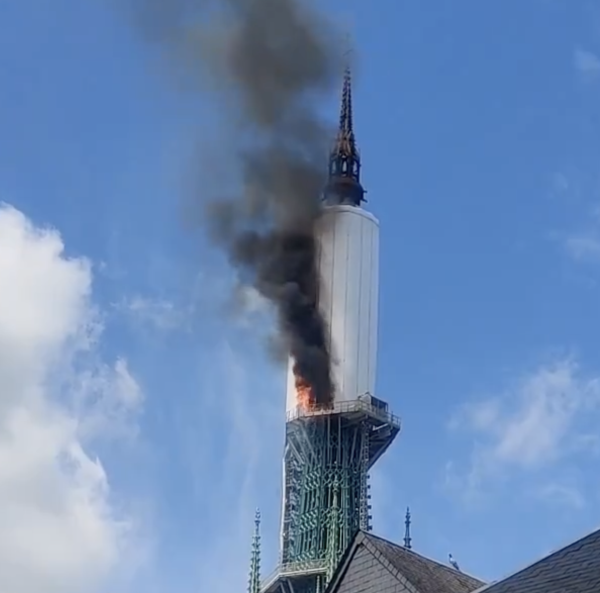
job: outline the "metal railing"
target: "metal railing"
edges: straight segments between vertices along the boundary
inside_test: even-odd
[[[263,590],[274,582],[279,576],[292,576],[296,574],[317,574],[326,572],[327,568],[325,560],[312,560],[310,561],[306,561],[294,562],[280,565],[267,577],[261,581],[261,590]]]
[[[292,421],[302,417],[312,417],[321,415],[358,412],[364,412],[381,420],[396,426],[400,426],[400,418],[387,410],[376,406],[363,399],[359,398],[355,400],[337,401],[330,405],[324,405],[312,406],[309,408],[298,406],[286,414],[286,421]],[[371,394],[364,394],[364,397]]]

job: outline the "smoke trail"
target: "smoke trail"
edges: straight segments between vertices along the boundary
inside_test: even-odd
[[[220,105],[221,115],[230,128],[227,151],[231,168],[229,176],[239,182],[233,196],[225,199],[220,195],[200,195],[206,208],[203,217],[209,236],[226,254],[242,280],[252,284],[276,309],[279,331],[296,364],[295,373],[311,386],[315,404],[329,404],[333,397],[326,323],[317,305],[319,284],[315,227],[320,215],[326,150],[331,137],[316,108],[315,98],[333,88],[339,80],[339,56],[335,49],[333,30],[323,17],[301,0],[138,0],[136,13],[142,17],[148,32],[183,63],[208,73],[224,94]],[[218,185],[217,178],[203,187]]]

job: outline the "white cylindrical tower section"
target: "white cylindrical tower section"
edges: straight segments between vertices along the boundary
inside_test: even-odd
[[[350,401],[365,393],[374,394],[375,388],[377,356],[378,321],[379,251],[379,222],[373,215],[359,207],[342,205],[326,208],[319,229],[319,271],[321,279],[321,290],[319,296],[319,305],[326,322],[332,358],[332,376],[335,388],[335,402]],[[287,391],[287,412],[294,411],[298,405],[293,373],[293,360],[288,364]]]

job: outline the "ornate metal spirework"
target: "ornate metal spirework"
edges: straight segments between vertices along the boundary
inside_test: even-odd
[[[284,501],[282,522],[281,553],[277,571],[263,582],[263,593],[317,593],[325,589],[342,557],[358,530],[370,531],[369,470],[390,445],[400,430],[400,420],[389,411],[386,403],[366,394],[354,401],[337,402],[331,409],[289,414],[286,426]]]
[[[350,423],[342,414],[308,418],[303,418],[287,424],[286,484],[281,565],[313,565],[317,561],[326,571],[331,562],[336,563],[358,529],[369,529],[368,489],[369,449],[369,425],[365,422]]]
[[[342,92],[342,97],[337,136],[333,154],[353,159],[360,164],[360,158],[356,143],[354,131],[353,120],[352,89],[352,74],[349,66],[347,66],[344,73]],[[350,170],[349,174],[356,174],[358,181],[358,171]]]
[[[257,510],[255,516],[255,526],[252,544],[250,571],[248,589],[248,593],[260,593],[260,522],[261,518],[259,509]]]
[[[405,519],[405,526],[404,547],[410,550],[412,547],[412,541],[410,527],[411,529],[411,518],[410,509],[407,507]]]
[[[352,88],[352,79],[350,67],[347,66],[344,75],[339,123],[335,144],[330,154],[329,163],[329,180],[325,192],[325,197],[328,203],[335,204],[346,204],[358,206],[364,201],[364,190],[360,182],[361,161],[356,142],[353,123]]]

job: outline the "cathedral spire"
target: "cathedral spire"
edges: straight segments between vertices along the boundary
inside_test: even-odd
[[[354,132],[353,121],[352,88],[352,72],[348,61],[344,71],[340,112],[338,129],[335,143],[329,157],[329,181],[326,192],[326,200],[332,204],[343,204],[359,206],[364,199],[364,190],[360,182],[360,173],[361,163]]]
[[[407,507],[405,519],[405,528],[404,547],[409,550],[413,547],[411,544],[412,540],[410,532],[411,522],[411,518],[410,509]]]
[[[261,518],[260,511],[257,509],[255,516],[255,526],[252,544],[251,560],[249,580],[248,589],[248,593],[260,593],[260,524]]]

